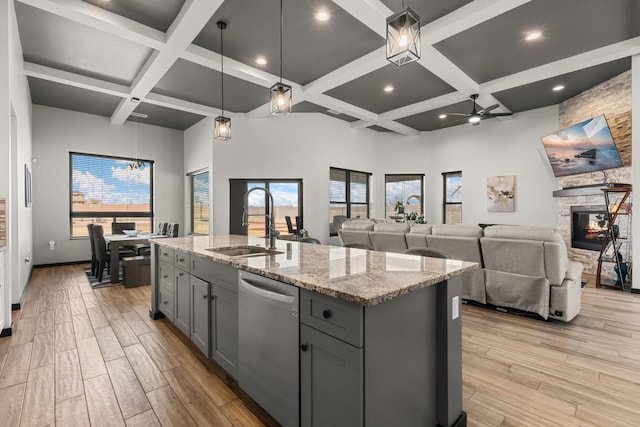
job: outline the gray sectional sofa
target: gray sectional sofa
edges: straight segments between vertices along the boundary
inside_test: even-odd
[[[443,225],[392,223],[383,220],[356,219],[345,221],[338,233],[342,244],[348,246],[353,244],[365,246],[372,250],[401,253],[411,247],[430,247],[445,251],[451,258],[478,263],[481,268],[467,273],[462,277],[462,299],[500,308],[515,309],[538,314],[544,319],[551,318],[568,322],[580,312],[582,264],[568,260],[566,246],[557,230],[552,228],[521,226],[490,226],[483,229],[474,225]]]

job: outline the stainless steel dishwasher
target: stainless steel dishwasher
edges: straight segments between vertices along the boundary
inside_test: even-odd
[[[299,325],[298,321],[299,291],[297,287],[286,284],[244,271],[239,272],[239,362],[238,379],[240,387],[281,424],[286,427],[299,425]]]

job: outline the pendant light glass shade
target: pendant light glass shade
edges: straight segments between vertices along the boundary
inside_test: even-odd
[[[291,112],[292,108],[292,86],[282,83],[282,75],[283,41],[282,43],[283,35],[283,24],[284,20],[283,15],[283,0],[280,0],[280,77],[280,81],[272,86],[270,89],[270,114],[283,116]]]
[[[227,140],[231,138],[231,119],[224,116],[224,59],[223,30],[226,29],[227,25],[224,21],[218,21],[217,25],[220,30],[221,36],[221,115],[215,118],[214,125],[214,138],[218,140]]]
[[[421,54],[420,39],[420,18],[413,10],[408,7],[401,11],[387,18],[386,49],[387,59],[396,65],[401,66],[419,59]]]
[[[231,119],[227,117],[221,116],[215,117],[214,134],[214,138],[220,140],[227,140],[231,138]]]

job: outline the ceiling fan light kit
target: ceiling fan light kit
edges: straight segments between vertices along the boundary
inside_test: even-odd
[[[291,112],[292,106],[292,86],[282,83],[283,41],[282,43],[283,35],[283,0],[280,0],[280,81],[274,84],[270,89],[270,111],[271,115],[278,115],[283,116]]]
[[[217,25],[220,30],[221,58],[221,115],[215,118],[214,123],[214,138],[218,140],[227,140],[231,138],[231,119],[224,116],[224,56],[223,31],[227,26],[226,22],[218,20]]]
[[[409,7],[404,8],[404,2],[403,2],[401,11],[388,17],[386,21],[386,55],[388,60],[397,66],[401,66],[420,59],[421,52],[420,31],[420,17]]]

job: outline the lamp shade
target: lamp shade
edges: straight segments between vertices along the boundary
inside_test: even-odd
[[[421,54],[420,39],[420,18],[413,10],[408,7],[403,10],[387,18],[386,52],[388,60],[396,65],[401,66],[419,59]]]
[[[270,113],[273,115],[281,115],[283,116],[291,112],[292,104],[292,86],[279,82],[270,87]]]
[[[227,140],[231,138],[231,119],[227,117],[221,116],[215,117],[214,134],[214,138],[218,140]]]

